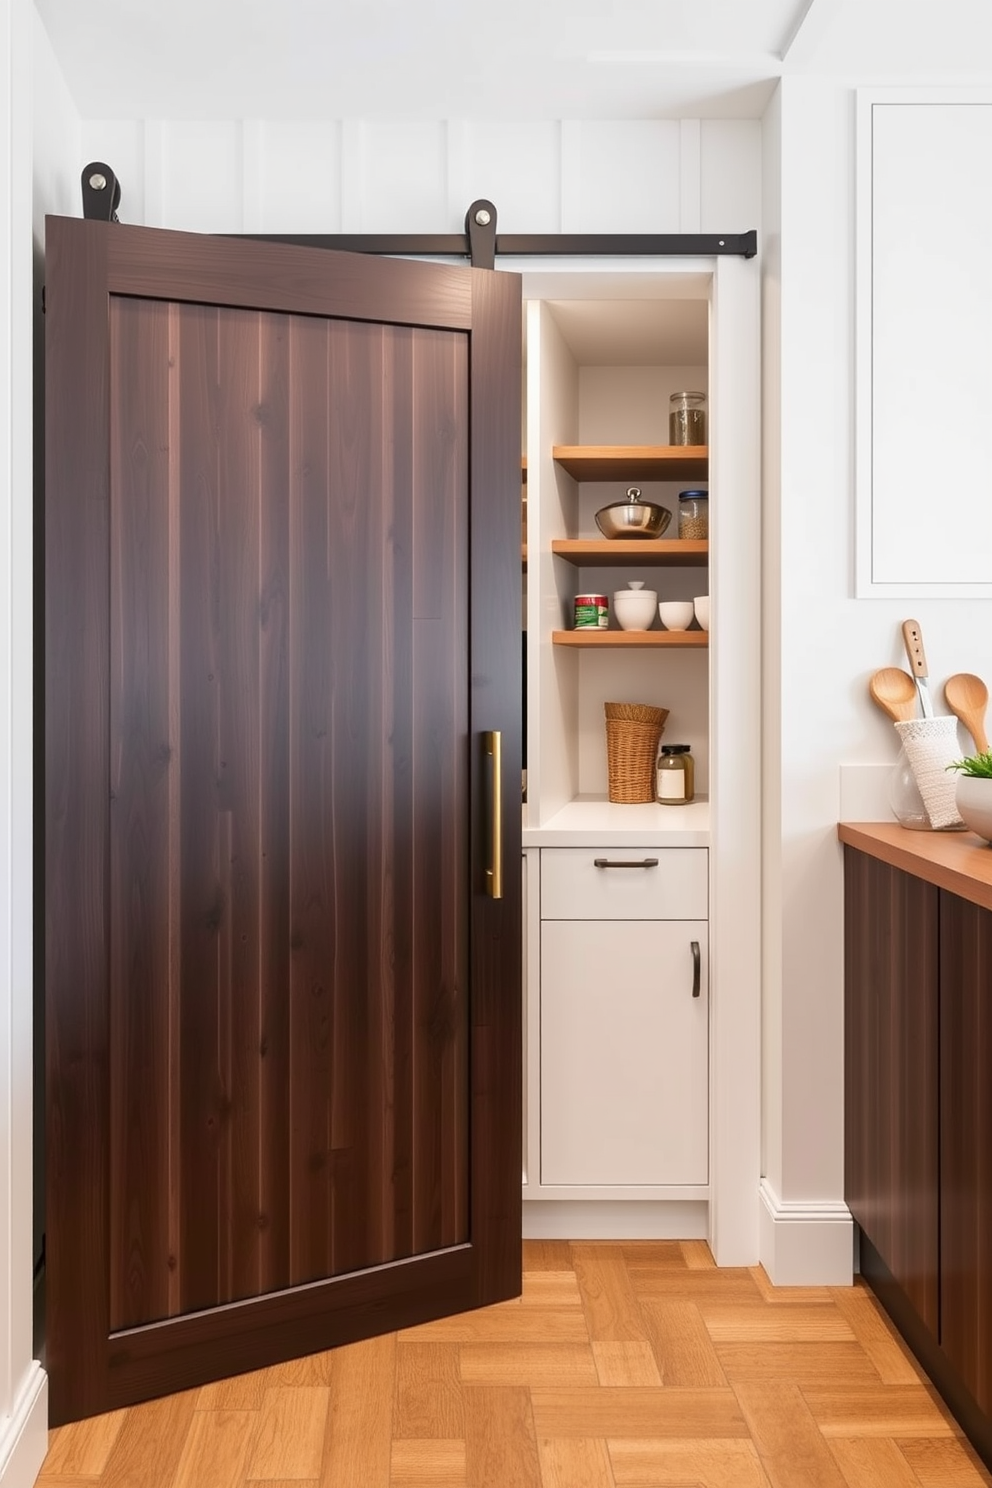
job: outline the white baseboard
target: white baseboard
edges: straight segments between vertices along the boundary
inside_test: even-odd
[[[708,1231],[708,1205],[706,1201],[575,1201],[541,1200],[522,1203],[524,1239],[621,1240],[646,1239],[706,1239]]]
[[[34,1485],[48,1448],[48,1377],[38,1362],[32,1361],[10,1416],[0,1419],[0,1485],[4,1488],[30,1488]]]
[[[780,1200],[765,1178],[760,1186],[760,1260],[772,1284],[784,1286],[851,1285],[853,1278],[854,1236],[853,1220],[844,1202],[797,1202]]]

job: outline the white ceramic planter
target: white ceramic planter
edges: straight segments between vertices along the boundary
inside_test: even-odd
[[[984,778],[975,776],[959,775],[957,783],[955,797],[958,813],[969,829],[976,833],[987,842],[992,842],[992,778]]]

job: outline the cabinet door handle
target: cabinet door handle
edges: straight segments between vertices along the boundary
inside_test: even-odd
[[[594,865],[598,868],[648,868],[658,866],[659,860],[656,856],[640,860],[611,860],[604,858],[594,858]]]
[[[698,941],[691,941],[690,944],[693,961],[693,971],[692,998],[699,998],[701,994],[701,962],[700,945]]]
[[[502,800],[501,777],[501,731],[486,731],[483,735],[483,746],[485,754],[491,758],[491,812],[489,842],[490,859],[486,871],[486,892],[492,899],[501,899],[503,894],[502,881]]]

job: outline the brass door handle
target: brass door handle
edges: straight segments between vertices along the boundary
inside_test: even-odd
[[[488,896],[494,899],[501,899],[503,895],[502,852],[502,792],[501,769],[501,731],[494,730],[483,733],[483,745],[485,754],[491,758],[491,781],[490,800],[491,808],[489,842],[489,863],[486,869],[486,891]]]

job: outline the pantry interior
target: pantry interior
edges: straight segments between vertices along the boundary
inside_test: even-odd
[[[537,1235],[708,1237],[720,1264],[736,1264],[758,1252],[753,1196],[759,1179],[759,700],[750,677],[758,647],[760,551],[757,274],[746,258],[722,257],[524,264],[524,559],[527,763],[523,806],[525,1011],[524,1234]],[[609,801],[604,706],[606,702],[644,703],[669,710],[661,742],[688,743],[696,763],[695,800],[679,806]],[[666,631],[657,619],[647,632],[573,630],[574,595],[589,591],[612,596],[633,578],[666,600],[711,596],[711,630]],[[624,497],[631,484],[673,512],[668,530],[657,542],[601,538],[595,511]],[[669,446],[669,395],[685,388],[707,392],[708,444],[700,449]],[[709,540],[679,543],[678,491],[701,487],[711,491]]]

